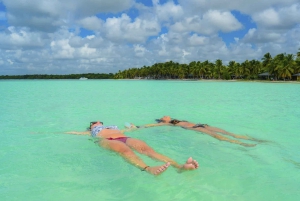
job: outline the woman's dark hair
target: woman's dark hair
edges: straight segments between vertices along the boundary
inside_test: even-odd
[[[91,130],[91,126],[99,121],[92,121],[94,122],[90,122],[90,126],[86,129],[90,131]],[[103,122],[99,122],[102,124],[103,126]]]
[[[172,119],[169,123],[174,124],[174,125],[182,121],[176,119]]]
[[[164,122],[160,119],[156,119],[154,120],[158,123]]]

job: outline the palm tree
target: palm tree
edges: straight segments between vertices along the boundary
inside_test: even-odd
[[[218,59],[215,61],[215,69],[214,67],[215,72],[218,76],[218,79],[222,78],[221,77],[222,70],[223,66],[222,60]]]
[[[281,64],[283,61],[285,56],[286,55],[282,53],[277,55],[276,55],[273,60],[272,65],[273,66],[269,68],[269,70],[270,74],[274,74],[275,79],[276,81],[279,77],[279,72],[282,66]]]
[[[268,66],[271,62],[272,61],[272,57],[270,53],[266,53],[262,59],[263,61],[263,67],[264,67]]]
[[[297,59],[300,59],[300,48],[298,48],[298,51],[296,57],[297,55]]]
[[[177,73],[178,77],[181,79],[183,79],[185,76],[185,65],[188,65],[186,64],[183,64],[179,65],[179,67]]]
[[[189,65],[190,73],[193,77],[194,80],[195,75],[199,74],[196,72],[198,72],[198,68],[197,63],[196,61],[192,61],[192,63],[191,61]]]
[[[294,55],[292,54],[287,54],[286,56],[285,54],[283,60],[279,61],[279,65],[278,63],[277,68],[279,77],[283,78],[285,82],[286,77],[287,78],[291,79],[291,77],[294,71],[294,67],[296,64],[294,60]]]
[[[239,71],[243,74],[241,75],[247,79],[248,79],[250,78],[251,66],[249,61],[247,60],[245,61],[242,63],[241,62],[242,71]]]
[[[294,68],[294,73],[300,73],[300,52],[300,48],[298,49],[299,51],[297,52],[296,63],[296,64]]]
[[[262,67],[261,69],[261,63],[257,60],[251,60],[250,62],[251,72],[250,70],[250,75],[252,79],[256,79],[258,75],[261,71]]]
[[[205,67],[207,67],[206,76],[207,78],[212,79],[213,79],[215,75],[214,70],[214,65],[215,67],[214,63],[208,62],[207,66]]]
[[[228,65],[228,73],[230,74],[231,80],[233,75],[235,79],[236,77],[235,73],[236,71],[236,62],[234,61],[230,61]]]
[[[218,59],[213,63],[207,60],[203,62],[197,61],[193,61],[188,64],[181,64],[170,61],[163,63],[156,63],[151,66],[144,66],[141,68],[130,68],[123,71],[119,71],[115,74],[110,75],[117,79],[132,79],[137,76],[156,79],[165,78],[181,78],[179,79],[187,78],[191,75],[195,78],[209,79],[213,78],[224,79],[228,79],[233,76],[237,79],[245,78],[250,79],[256,79],[259,73],[266,71],[274,75],[276,79],[280,78],[284,79],[288,78],[291,79],[292,73],[300,73],[300,47],[299,50],[295,56],[291,54],[278,54],[273,59],[270,53],[266,53],[262,59],[262,62],[255,60],[248,61],[247,60],[240,64],[234,61],[229,62],[228,66],[223,66],[222,60]],[[98,78],[98,75],[91,74],[86,76],[90,78]],[[76,79],[78,75],[69,75],[70,78]],[[55,76],[49,75],[48,78],[55,78]]]
[[[240,63],[235,63],[236,68],[235,66],[235,72],[236,78],[241,79],[243,78],[243,72],[244,74],[243,69],[243,68]]]
[[[190,65],[190,73],[192,76],[194,80],[197,76],[198,74],[198,69],[197,62],[195,61],[191,61],[189,65]]]
[[[266,53],[262,59],[263,63],[262,61],[262,65],[264,69],[264,71],[268,71],[269,74],[273,74],[271,73],[274,72],[273,60],[271,55],[270,53]]]
[[[200,63],[198,68],[199,72],[198,70],[199,74],[199,77],[200,75],[201,79],[203,79],[207,71],[207,70],[206,66],[204,62]]]

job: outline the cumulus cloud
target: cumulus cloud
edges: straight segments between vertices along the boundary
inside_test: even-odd
[[[258,31],[257,29],[253,28],[252,30],[251,28],[245,36],[243,40],[244,41],[250,43],[260,43],[277,42],[284,42],[284,38],[282,37],[280,33],[265,31],[267,30],[262,30]]]
[[[56,74],[92,72],[97,73],[112,73],[129,68],[151,65],[157,62],[171,61],[182,63],[208,60],[213,62],[217,59],[222,59],[225,64],[231,60],[242,61],[249,59],[260,59],[266,51],[272,54],[285,52],[294,54],[300,46],[300,5],[299,0],[268,0],[262,1],[254,0],[250,2],[246,0],[181,0],[175,1],[169,0],[164,3],[158,0],[152,0],[153,7],[142,1],[126,0],[116,0],[112,1],[102,0],[2,0],[6,9],[0,10],[0,74],[23,74],[46,73]],[[248,21],[240,17],[237,13],[243,15]],[[221,33],[225,33],[227,38],[223,37]]]
[[[288,29],[292,28],[298,24],[300,23],[300,3],[285,7],[281,7],[276,9],[274,8],[270,8],[258,13],[253,14],[253,19],[258,25],[259,26],[267,28],[276,29]]]
[[[4,50],[15,49],[31,49],[35,48],[42,47],[47,39],[43,38],[42,34],[37,33],[33,32],[29,32],[27,28],[18,29],[14,27],[8,27],[7,31],[5,32],[0,32],[0,49],[6,49]]]
[[[299,3],[299,1],[297,0],[284,0],[286,1],[278,0],[263,0],[265,1],[257,0],[252,0],[250,3],[249,0],[221,0],[223,1],[217,0],[178,0],[179,4],[186,10],[189,10],[191,15],[198,14],[199,12],[203,12],[211,9],[212,10],[236,10],[241,12],[247,14],[251,15],[257,12],[260,12],[267,9],[271,7],[283,7]]]
[[[190,45],[193,46],[198,46],[208,44],[208,37],[200,36],[196,35],[198,34],[193,34],[192,36],[188,38],[189,42]]]
[[[3,4],[4,3],[8,12],[7,16],[9,23],[13,26],[21,26],[27,27],[33,30],[36,30],[48,32],[52,32],[58,29],[62,26],[67,26],[74,22],[74,20],[95,15],[95,14],[103,12],[119,12],[127,9],[131,7],[133,3],[133,0],[116,0],[112,1],[100,0],[62,0],[64,1],[56,0],[50,0],[52,1],[44,0],[13,0],[15,1],[7,0],[3,0]]]
[[[141,45],[134,45],[134,51],[136,56],[138,57],[142,57],[146,54],[144,53],[147,53],[147,49]]]
[[[86,29],[93,30],[93,31],[97,31],[101,30],[101,29],[103,25],[103,21],[97,17],[95,16],[90,16],[92,17],[87,17],[79,20],[78,23],[82,27]]]
[[[207,23],[209,23],[215,26],[217,30],[218,29],[219,29],[224,32],[229,32],[237,30],[241,28],[242,28],[242,24],[229,12],[221,12],[213,10],[214,11],[210,10],[206,13],[205,12],[203,19],[207,21]]]
[[[202,34],[207,34],[205,35],[213,34],[219,31],[227,32],[234,31],[238,30],[242,28],[242,24],[229,12],[222,12],[215,10],[209,10],[202,16],[198,16],[198,15],[191,17],[184,18],[184,19],[176,23],[170,27],[171,30],[177,32],[186,32],[193,31]]]
[[[154,19],[150,20],[137,18],[133,21],[131,21],[131,19],[128,15],[124,14],[122,14],[122,16],[118,18],[108,18],[104,24],[106,36],[109,39],[116,42],[120,42],[122,41],[135,43],[137,42],[141,42],[141,43],[145,42],[148,37],[151,36],[157,35],[160,31],[160,26],[158,22]]]
[[[155,11],[157,15],[158,18],[162,21],[169,21],[170,19],[175,21],[176,20],[180,19],[184,14],[184,12],[181,6],[179,5],[174,4],[174,2],[170,1],[162,5],[157,2],[155,4]]]

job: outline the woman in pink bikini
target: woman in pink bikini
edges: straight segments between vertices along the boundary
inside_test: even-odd
[[[102,122],[99,121],[95,122],[90,123],[89,131],[81,132],[76,132],[74,131],[65,133],[70,134],[86,135],[91,134],[92,137],[96,137],[100,138],[99,145],[107,149],[114,151],[118,153],[131,164],[138,167],[140,169],[154,175],[158,175],[162,173],[171,165],[181,171],[184,170],[192,170],[196,169],[200,166],[197,161],[192,159],[192,157],[188,158],[185,164],[181,165],[176,162],[172,159],[168,157],[156,152],[148,145],[144,141],[126,136],[117,126],[104,126]],[[158,166],[151,167],[147,165],[144,161],[135,154],[133,150],[157,160],[165,162],[165,164]]]

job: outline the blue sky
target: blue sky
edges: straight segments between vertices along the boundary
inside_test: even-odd
[[[290,53],[295,54],[300,46],[300,5],[299,0],[251,0],[155,0],[52,0],[0,0],[0,75],[23,74],[58,74],[81,73],[114,73],[125,69],[150,65],[159,62],[171,61],[182,63],[188,63],[192,61],[214,61],[220,58],[225,65],[232,60],[240,62],[255,59],[260,60],[265,53],[269,52],[274,56],[279,53]]]

